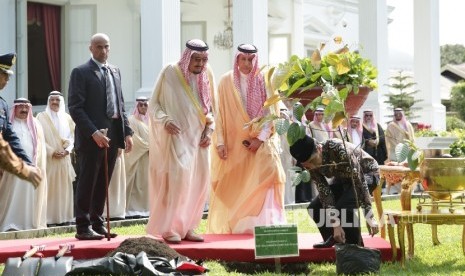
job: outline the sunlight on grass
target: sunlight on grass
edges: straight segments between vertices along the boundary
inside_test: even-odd
[[[438,225],[438,236],[441,244],[433,247],[431,235],[431,226],[424,224],[414,224],[415,251],[415,258],[406,261],[406,269],[402,269],[399,262],[390,262],[382,263],[381,270],[381,275],[444,275],[453,276],[464,275],[465,267],[465,259],[462,249],[461,243],[463,226],[455,225]],[[257,275],[261,276],[284,275],[336,275],[336,269],[334,264],[330,263],[286,264],[281,264],[281,269],[282,273],[276,273],[276,267],[272,264],[234,263],[228,263],[216,261],[206,261],[204,265],[210,269],[209,275]],[[318,233],[315,223],[310,219],[306,209],[299,209],[286,212],[288,223],[297,225],[299,233]],[[145,225],[140,224],[126,227],[116,227],[111,230],[121,235],[145,235]],[[401,210],[400,203],[398,199],[393,200],[383,201],[383,206],[384,210]],[[206,220],[202,220],[197,230],[198,233],[206,233]],[[67,233],[53,236],[56,237],[73,237],[75,233]],[[368,233],[365,224],[362,220],[362,233]],[[412,198],[412,208],[415,208],[417,201]],[[3,264],[0,268],[0,275],[3,270]]]

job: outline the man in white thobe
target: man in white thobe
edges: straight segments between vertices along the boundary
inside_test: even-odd
[[[127,188],[126,192],[126,218],[132,218],[149,217],[149,187],[148,183],[149,149],[149,135],[147,109],[148,109],[148,98],[141,96],[136,99],[136,106],[132,115],[128,118],[130,126],[134,130],[133,139],[133,150],[125,155],[126,175]]]
[[[46,228],[47,178],[44,177],[39,185],[36,189],[27,181],[5,171],[0,180],[0,232],[19,230]],[[32,107],[29,100],[23,98],[15,99],[11,112],[10,120],[14,130],[21,142],[21,144],[27,155],[31,157],[33,165],[38,167],[41,171],[43,175],[47,175],[46,170],[46,153],[43,130],[38,120],[34,119],[32,115]]]
[[[356,146],[356,147],[363,148],[364,144],[363,133],[363,127],[361,123],[361,118],[358,116],[354,115],[350,117],[348,126],[347,127],[347,140]]]
[[[65,105],[62,93],[58,91],[53,91],[49,94],[48,103],[45,111],[39,113],[36,117],[44,128],[47,130],[44,134],[47,152],[47,181],[48,185],[47,208],[47,223],[49,226],[62,225],[68,225],[72,222],[74,215],[73,182],[76,176],[71,160],[70,155],[74,147],[74,131],[75,125],[70,115],[65,112]]]

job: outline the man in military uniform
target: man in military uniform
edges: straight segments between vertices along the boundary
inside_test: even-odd
[[[0,95],[0,169],[8,171],[18,176],[31,182],[36,188],[42,178],[40,170],[37,168],[29,165],[31,161],[30,157],[26,154],[22,147],[19,139],[13,130],[8,115],[8,107],[6,102]],[[14,64],[16,59],[16,55],[12,53],[0,56],[0,92],[6,86],[13,72],[11,68]]]

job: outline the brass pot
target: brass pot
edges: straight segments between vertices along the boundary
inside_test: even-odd
[[[425,158],[420,167],[420,173],[422,180],[422,184],[425,191],[429,193],[434,200],[447,200],[456,197],[465,191],[465,158]]]

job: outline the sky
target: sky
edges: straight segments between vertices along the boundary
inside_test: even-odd
[[[387,4],[395,7],[392,13],[388,15],[393,21],[388,27],[390,47],[394,48],[408,50],[408,52],[413,52],[413,0],[387,0]],[[465,27],[465,0],[438,0],[439,4],[439,35],[440,45],[449,44],[461,44],[465,45],[465,35],[461,30],[464,25]]]

